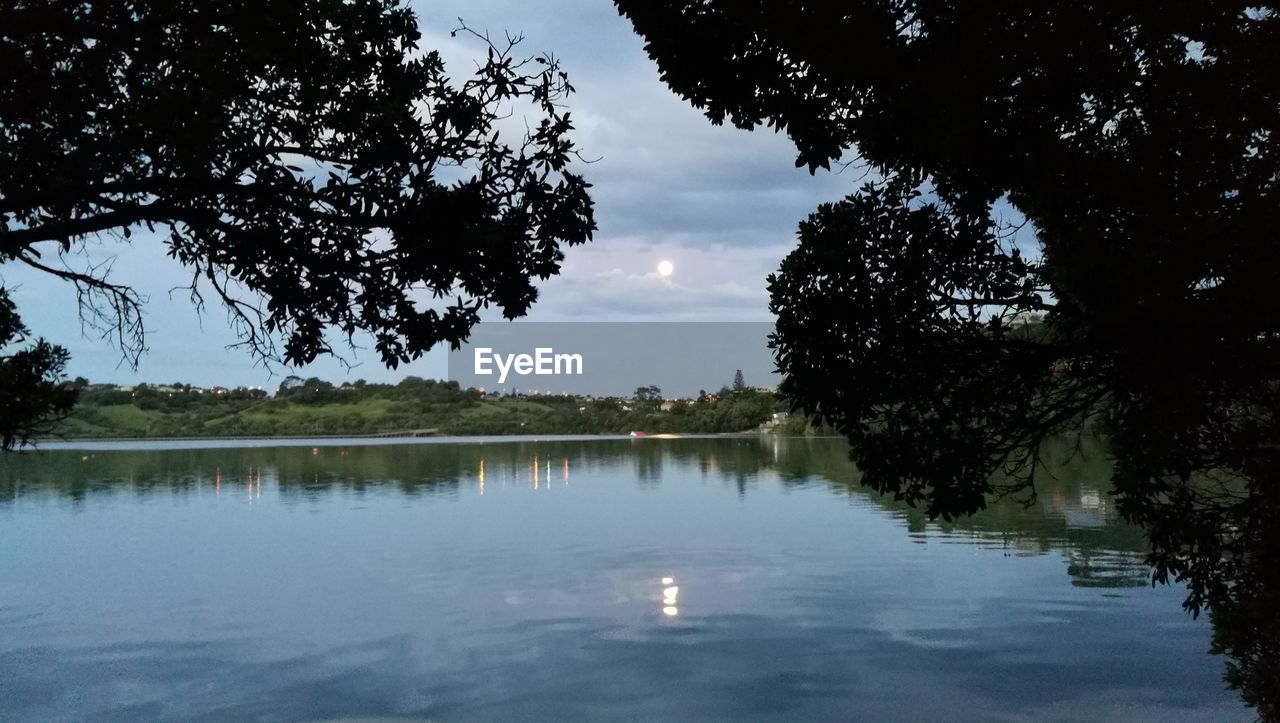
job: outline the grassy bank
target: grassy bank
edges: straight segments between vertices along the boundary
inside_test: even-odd
[[[719,394],[666,404],[661,399],[603,398],[555,396],[487,398],[476,390],[461,389],[455,384],[410,377],[395,385],[357,383],[338,387],[313,379],[280,390],[274,398],[252,390],[195,390],[182,384],[121,390],[86,387],[76,408],[55,432],[57,437],[82,439],[324,436],[410,433],[452,435],[549,434],[610,434],[639,430],[651,433],[723,433],[756,429],[783,406],[772,393],[754,389],[724,390]]]

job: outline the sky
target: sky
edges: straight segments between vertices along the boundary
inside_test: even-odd
[[[461,19],[471,28],[499,36],[505,31],[523,34],[526,54],[549,52],[559,58],[578,92],[567,101],[577,128],[575,138],[586,159],[599,159],[578,168],[593,185],[598,230],[592,243],[567,250],[561,274],[539,285],[540,299],[526,319],[533,321],[768,321],[766,278],[795,244],[796,225],[822,202],[838,200],[855,190],[863,178],[854,167],[840,173],[794,169],[795,151],[787,139],[766,129],[753,132],[714,126],[660,82],[656,66],[644,54],[642,42],[608,0],[469,1],[414,2],[424,32],[423,47],[439,50],[454,78],[470,72],[485,49],[478,39],[449,35]],[[31,331],[71,350],[68,375],[127,384],[143,381],[274,388],[288,374],[343,380],[395,381],[410,374],[432,378],[446,377],[446,358],[442,349],[397,370],[384,369],[372,349],[344,352],[347,364],[326,358],[301,369],[261,366],[244,350],[226,348],[237,340],[220,308],[212,305],[199,316],[184,292],[170,290],[189,280],[189,273],[167,256],[157,237],[141,233],[126,246],[106,242],[92,251],[94,260],[114,258],[113,279],[130,284],[148,298],[145,318],[148,350],[135,370],[121,362],[121,353],[92,333],[82,335],[73,288],[64,283],[8,264],[0,274]],[[665,279],[656,272],[659,261],[670,260],[675,270]]]

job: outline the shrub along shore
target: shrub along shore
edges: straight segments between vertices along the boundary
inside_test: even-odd
[[[120,386],[93,384],[79,378],[80,400],[69,416],[58,424],[50,438],[79,439],[124,439],[397,435],[611,434],[641,431],[648,433],[727,433],[769,428],[790,433],[804,433],[809,429],[802,419],[787,419],[786,404],[773,391],[736,385],[688,399],[664,399],[655,387],[644,387],[628,398],[560,395],[489,395],[448,382],[409,377],[396,384],[377,384],[360,381],[336,386],[323,380],[288,378],[273,397],[260,388],[201,388],[184,384]]]

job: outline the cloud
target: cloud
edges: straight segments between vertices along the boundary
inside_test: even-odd
[[[540,284],[541,298],[528,318],[532,320],[596,319],[695,320],[769,320],[765,279],[792,246],[797,224],[821,202],[841,198],[856,189],[859,174],[808,173],[794,167],[795,150],[783,135],[715,126],[663,85],[639,38],[608,2],[597,0],[502,0],[480,3],[469,0],[425,0],[414,4],[424,31],[423,45],[440,51],[451,78],[466,78],[483,52],[481,41],[451,34],[461,16],[470,27],[501,37],[506,30],[525,34],[525,53],[551,52],[561,60],[578,92],[567,101],[585,158],[599,160],[578,167],[593,185],[599,228],[595,242],[567,251],[562,275]],[[102,251],[120,254],[116,275],[151,297],[146,316],[151,351],[136,374],[118,366],[119,355],[97,339],[81,339],[72,290],[9,264],[2,269],[11,284],[25,284],[18,297],[21,312],[34,330],[72,349],[71,373],[101,379],[170,381],[179,378],[210,384],[264,384],[270,379],[248,354],[223,348],[236,340],[219,309],[211,307],[200,326],[189,302],[180,294],[170,300],[168,290],[190,279],[153,236],[135,233],[133,244]],[[357,356],[366,364],[350,376],[395,379],[409,372],[439,377],[439,369],[426,361],[390,372],[382,371],[373,352]],[[337,362],[322,362],[302,371],[335,378],[348,376]],[[671,259],[677,272],[666,282],[654,273],[661,259]]]
[[[764,280],[790,248],[785,245],[741,249],[718,245],[697,247],[668,242],[649,243],[637,238],[606,239],[602,243],[571,252],[562,274],[540,284],[540,298],[529,317],[530,321],[588,320],[755,321],[771,320]],[[662,259],[672,261],[675,270],[671,277],[663,279],[655,270]]]
[[[655,239],[679,237],[693,244],[719,243],[728,246],[773,245],[791,238],[798,223],[822,201],[842,198],[857,187],[858,173],[810,175],[807,170],[794,168],[795,150],[789,139],[764,128],[751,133],[731,126],[715,126],[661,82],[656,66],[645,55],[641,41],[608,3],[563,0],[538,3],[497,2],[493,3],[435,2],[415,6],[426,29],[423,43],[438,48],[455,78],[472,69],[481,41],[448,35],[460,15],[470,26],[500,37],[504,29],[525,33],[525,53],[554,50],[578,91],[567,103],[577,129],[575,138],[589,162],[578,169],[592,182],[601,236],[643,236]]]
[[[555,315],[566,320],[580,318],[585,314],[594,319],[609,320],[722,320],[726,315],[736,320],[752,316],[762,316],[768,301],[760,291],[732,281],[692,287],[665,279],[655,272],[635,274],[615,268],[588,276],[565,277],[551,285],[551,300],[546,303],[547,310],[538,314],[539,320]]]

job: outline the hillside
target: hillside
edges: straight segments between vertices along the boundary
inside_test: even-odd
[[[358,383],[336,386],[315,378],[282,386],[274,398],[259,389],[200,389],[181,384],[123,389],[104,385],[84,385],[79,403],[54,436],[66,438],[259,437],[280,436],[410,434],[470,435],[533,434],[593,434],[626,433],[632,431],[702,433],[734,432],[758,428],[783,406],[773,393],[753,389],[723,390],[718,394],[663,405],[661,398],[601,398],[562,396],[486,397],[477,390],[459,388],[457,384],[410,377],[394,385]]]

